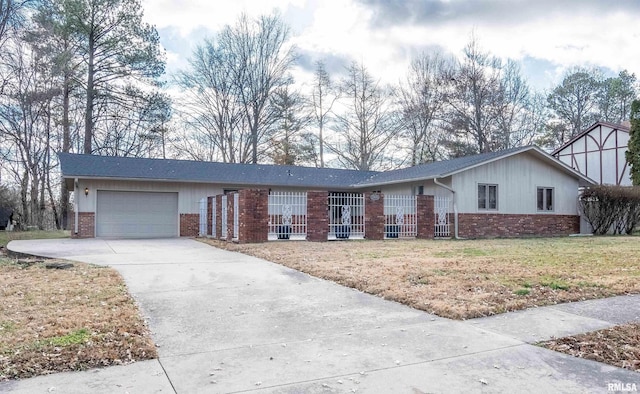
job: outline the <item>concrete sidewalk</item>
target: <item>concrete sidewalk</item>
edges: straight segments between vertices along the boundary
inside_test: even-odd
[[[18,381],[0,383],[0,391],[23,393],[75,393],[174,392],[178,393],[245,392],[303,393],[310,392],[380,393],[461,392],[551,392],[558,393],[607,392],[609,383],[640,384],[640,374],[595,362],[575,358],[534,346],[527,343],[572,330],[587,330],[638,317],[637,297],[625,297],[549,307],[463,322],[444,319],[344,287],[256,258],[217,249],[189,239],[145,240],[68,240],[14,241],[8,245],[12,251],[113,266],[120,272],[149,322],[154,340],[159,346],[159,359],[129,365],[82,372],[62,373]],[[626,312],[604,314],[598,311],[611,311],[617,305]]]

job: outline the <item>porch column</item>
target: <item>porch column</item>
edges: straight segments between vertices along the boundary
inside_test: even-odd
[[[417,238],[422,239],[433,239],[434,237],[435,216],[434,209],[434,196],[430,195],[417,195]]]
[[[268,239],[268,225],[269,221],[268,210],[268,199],[269,194],[268,190],[260,189],[239,190],[239,234],[238,238],[240,243],[255,243],[266,242]]]
[[[328,191],[309,191],[307,194],[307,240],[314,242],[318,242],[327,241],[329,229],[328,196]]]
[[[374,240],[380,240],[384,239],[384,228],[385,224],[384,207],[384,195],[381,193],[368,192],[364,194],[365,202],[364,201],[365,209],[365,239]]]

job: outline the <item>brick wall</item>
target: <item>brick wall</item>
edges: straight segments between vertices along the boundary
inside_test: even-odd
[[[579,216],[575,215],[552,215],[540,214],[536,215],[498,214],[458,214],[459,232],[459,236],[463,238],[517,237],[524,236],[559,236],[579,233]]]
[[[199,235],[199,214],[180,214],[180,236],[195,237]]]
[[[222,238],[222,213],[221,215],[222,209],[222,195],[217,195],[216,198],[216,222],[215,224],[216,228],[216,232],[217,238]]]
[[[268,214],[268,190],[249,189],[251,190],[243,190],[239,191],[239,235],[238,242],[243,243],[251,243],[266,242],[268,239],[268,223],[269,219]]]
[[[77,234],[72,232],[72,238],[95,238],[95,213],[91,212],[78,212],[78,230]],[[70,223],[74,223],[72,222],[75,221],[75,217],[74,217]]]
[[[434,234],[435,217],[434,208],[434,196],[430,195],[416,195],[417,199],[416,203],[417,207],[417,238],[422,239],[434,239]]]
[[[328,192],[324,191],[309,191],[307,194],[307,240],[315,242],[321,242],[327,240],[329,229],[328,197]]]
[[[385,223],[384,208],[384,197],[382,193],[376,193],[378,198],[371,198],[374,193],[370,192],[364,193],[365,215],[365,238],[371,240],[380,240],[384,239],[384,227]]]

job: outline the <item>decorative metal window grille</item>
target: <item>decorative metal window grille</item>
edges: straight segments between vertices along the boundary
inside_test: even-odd
[[[360,193],[351,193],[331,192],[328,197],[329,221],[329,229],[328,240],[352,238],[350,239],[360,239],[364,238],[365,232],[365,218],[364,195]]]
[[[437,238],[446,238],[451,236],[450,227],[451,197],[435,196],[434,199],[434,207],[435,219],[434,236]]]
[[[417,236],[417,201],[416,196],[408,195],[384,195],[384,202],[385,225],[384,234],[385,238],[409,238]]]
[[[268,199],[268,213],[269,217],[268,230],[268,240],[274,240],[282,239],[301,240],[306,239],[307,231],[307,192],[270,192]]]
[[[206,235],[207,227],[207,200],[208,199],[204,198],[199,201],[199,236],[202,236],[201,237]]]
[[[215,238],[217,237],[217,227],[216,223],[217,215],[217,197],[213,196],[215,197],[212,197],[212,213],[211,211],[212,218],[211,216],[212,224],[212,237]]]
[[[228,196],[224,194],[221,198],[221,232],[220,237],[221,239],[225,239],[227,238],[228,228],[228,219],[227,221],[228,211],[227,202]]]
[[[233,196],[234,200],[233,201],[233,240],[237,240],[239,236],[239,194],[234,192]]]

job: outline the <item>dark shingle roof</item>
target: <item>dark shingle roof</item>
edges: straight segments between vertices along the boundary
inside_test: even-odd
[[[379,173],[357,184],[359,187],[372,186],[416,180],[421,180],[445,177],[468,168],[522,151],[530,149],[532,147],[518,147],[496,152],[467,156],[459,158],[436,162],[418,165],[417,166]]]
[[[560,170],[570,174],[579,179],[581,185],[591,185],[593,181],[533,145],[500,151],[469,156],[384,172],[364,171],[324,168],[254,164],[221,163],[179,160],[112,157],[58,153],[64,178],[94,178],[213,183],[232,185],[280,186],[332,189],[361,188],[446,177],[473,167],[523,152],[528,152]]]
[[[372,171],[360,171],[339,169],[273,165],[224,163],[178,160],[114,157],[58,153],[64,178],[73,178],[77,177],[177,181],[211,183],[220,183],[230,185],[285,186],[298,187],[341,188],[347,188],[377,173]]]

